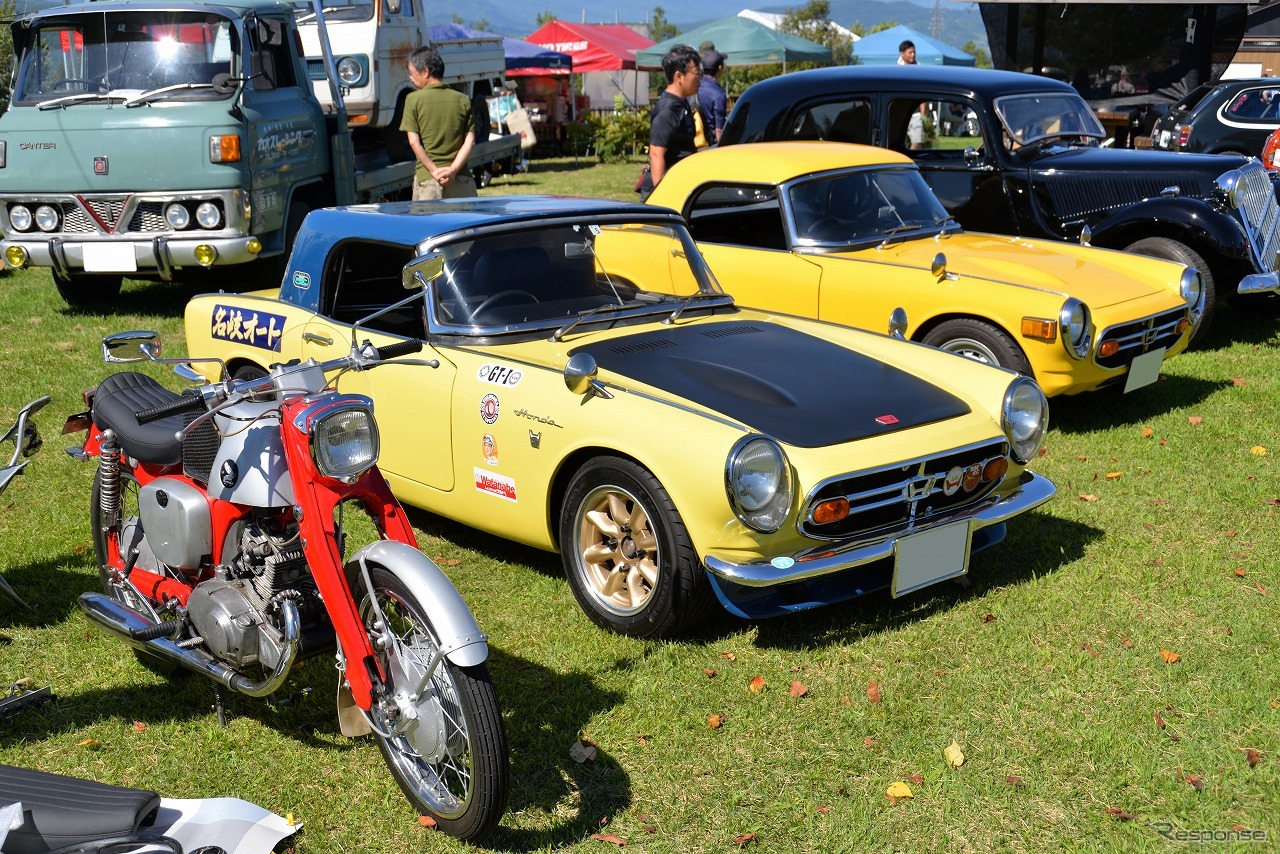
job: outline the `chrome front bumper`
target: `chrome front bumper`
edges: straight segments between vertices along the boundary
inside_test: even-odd
[[[117,244],[127,244],[132,248],[135,268],[110,271],[98,270],[93,272],[118,273],[127,277],[134,274],[156,276],[165,281],[173,280],[176,268],[202,266],[195,258],[195,248],[200,245],[208,245],[216,250],[217,255],[212,267],[248,263],[260,256],[249,249],[250,245],[260,245],[252,235],[202,238],[196,235],[179,238],[169,235],[138,239],[110,241]],[[36,267],[49,267],[62,279],[85,272],[84,253],[85,242],[59,236],[41,240],[0,240],[0,256],[10,246],[20,246],[27,254],[27,264]]]
[[[947,523],[968,520],[972,531],[1000,523],[1047,502],[1056,492],[1056,486],[1046,477],[1029,472],[1024,472],[1016,489],[1004,497],[993,496],[953,514],[929,518],[928,525],[874,542],[861,541],[820,546],[789,557],[793,563],[783,568],[778,565],[788,562],[777,557],[744,563],[734,563],[709,555],[704,560],[705,567],[717,579],[746,587],[761,588],[810,580],[894,556],[900,539],[910,534]]]

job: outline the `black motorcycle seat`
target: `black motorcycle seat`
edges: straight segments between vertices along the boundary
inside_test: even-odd
[[[0,806],[21,802],[23,825],[9,832],[2,847],[4,854],[36,854],[105,837],[136,833],[140,827],[153,821],[162,799],[154,792],[120,787],[19,767],[0,765]]]
[[[92,418],[96,425],[113,430],[121,447],[126,454],[138,460],[160,465],[173,465],[182,459],[182,446],[174,435],[184,427],[184,417],[180,414],[166,417],[147,424],[138,425],[136,413],[177,400],[180,396],[162,386],[149,376],[135,372],[121,372],[109,376],[97,386],[92,405]]]

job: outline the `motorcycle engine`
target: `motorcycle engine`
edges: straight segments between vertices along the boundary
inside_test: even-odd
[[[295,525],[264,517],[247,522],[240,528],[238,543],[226,552],[234,555],[229,564],[220,568],[219,576],[198,585],[188,599],[187,612],[194,627],[214,655],[238,667],[259,663],[268,669],[274,668],[283,653],[280,633],[269,608],[272,598],[285,590],[295,590],[304,594],[297,603],[303,624],[314,622],[322,607],[305,559]]]

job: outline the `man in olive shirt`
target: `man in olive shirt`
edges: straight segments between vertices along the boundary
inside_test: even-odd
[[[436,49],[428,46],[415,49],[406,61],[410,80],[418,90],[407,97],[400,130],[407,132],[409,144],[417,159],[413,200],[474,197],[478,194],[467,162],[475,143],[472,108],[468,97],[443,84],[444,64]]]

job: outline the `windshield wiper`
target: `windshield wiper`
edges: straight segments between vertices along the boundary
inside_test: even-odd
[[[674,324],[683,312],[695,303],[714,298],[727,298],[732,299],[730,294],[702,291],[695,294],[680,298],[680,304],[664,322],[666,324]]]
[[[123,106],[131,107],[147,103],[157,97],[176,91],[204,88],[214,88],[212,83],[180,83],[149,90],[125,101]]]
[[[111,95],[107,93],[78,93],[42,102],[38,106],[38,110],[46,110],[60,108],[77,103],[87,103],[91,101],[108,100],[123,97],[116,95]]]
[[[562,340],[565,335],[578,325],[595,318],[600,315],[618,311],[623,309],[639,307],[634,303],[615,304],[610,303],[591,310],[579,316],[556,330],[551,336],[549,340],[554,342]]]

